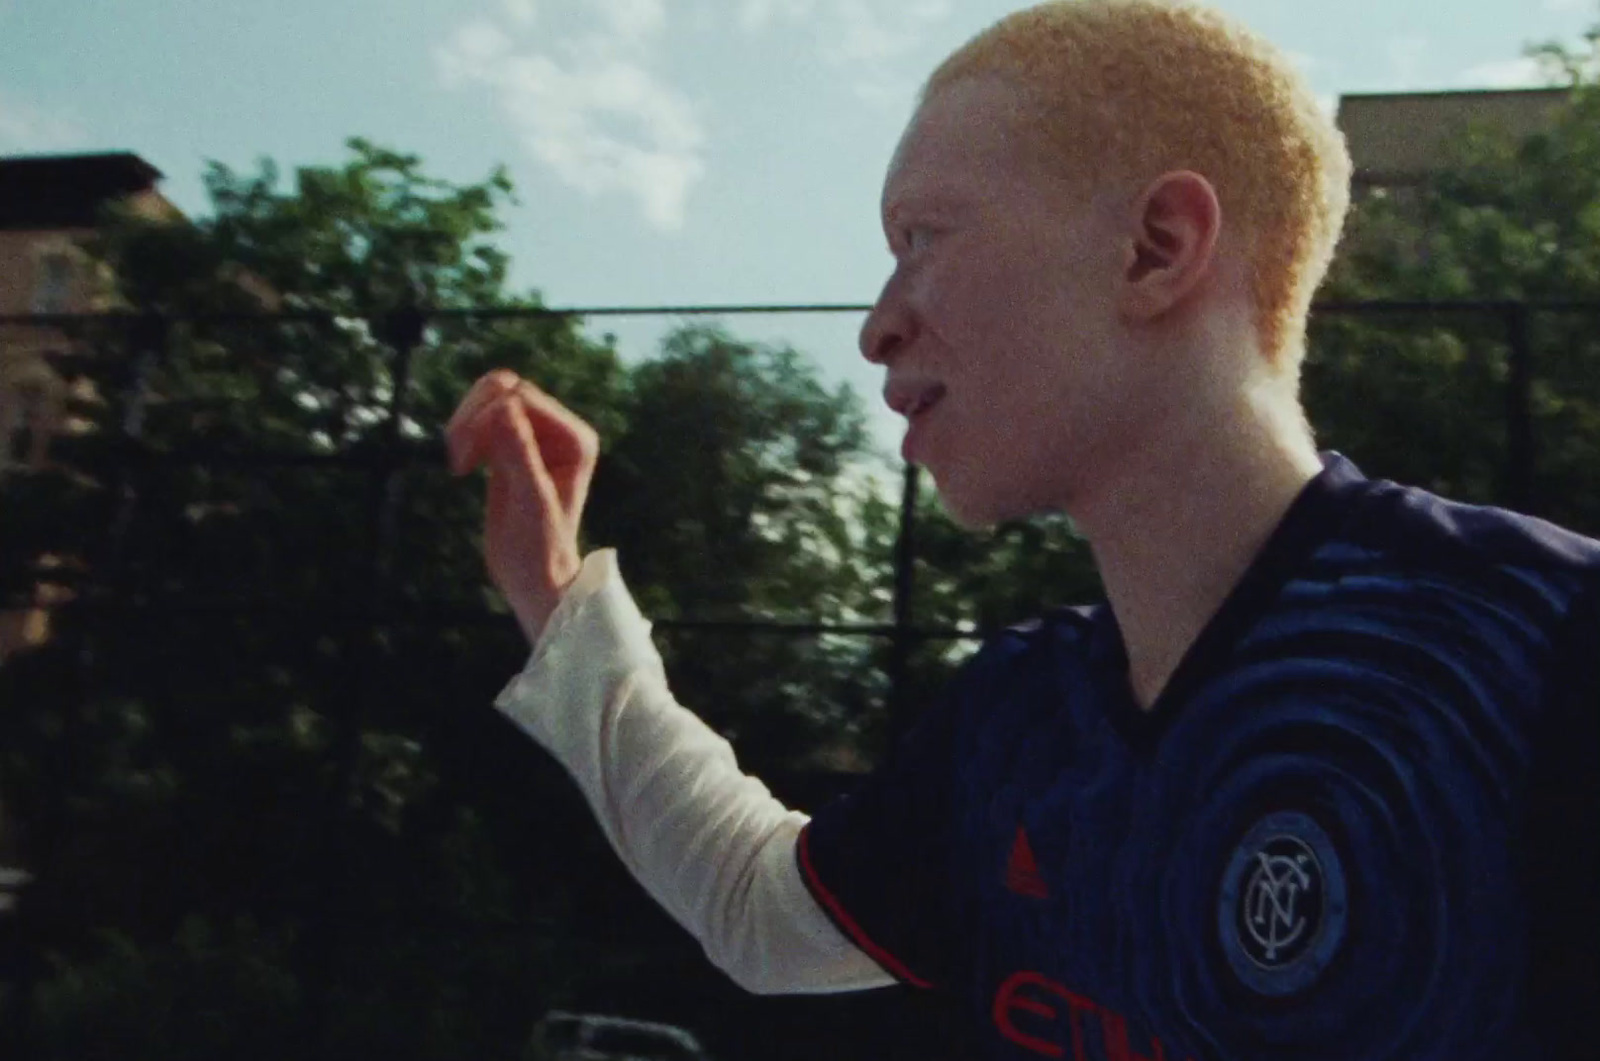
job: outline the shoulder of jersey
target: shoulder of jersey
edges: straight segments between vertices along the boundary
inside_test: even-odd
[[[1600,541],[1536,517],[1493,506],[1477,505],[1446,499],[1422,489],[1379,480],[1368,495],[1364,515],[1350,528],[1359,539],[1375,532],[1388,548],[1426,566],[1460,563],[1579,569],[1600,572]]]

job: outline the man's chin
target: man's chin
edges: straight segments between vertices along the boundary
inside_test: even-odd
[[[1065,512],[1061,505],[1013,492],[1009,496],[1001,493],[993,482],[941,482],[934,476],[942,506],[952,522],[968,532],[987,532],[1002,524]]]
[[[949,518],[960,528],[969,532],[985,532],[1011,517],[995,499],[979,491],[964,490],[954,484],[940,483],[935,475],[935,480],[941,504]]]

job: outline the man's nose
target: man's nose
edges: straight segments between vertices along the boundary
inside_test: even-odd
[[[863,325],[859,339],[859,347],[864,358],[874,364],[884,364],[910,339],[913,322],[909,311],[898,289],[897,277],[891,276]]]

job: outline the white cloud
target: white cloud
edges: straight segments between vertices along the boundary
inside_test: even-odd
[[[894,58],[914,48],[917,42],[911,36],[891,26],[864,0],[839,0],[836,9],[840,31],[824,49],[825,58],[838,64],[873,63]]]
[[[701,153],[704,137],[691,104],[641,67],[616,60],[574,64],[566,69],[546,56],[526,56],[508,62],[498,73],[502,102],[516,123],[528,147],[564,181],[591,194],[616,191],[634,195],[650,223],[665,231],[682,227],[689,193],[705,171]]]
[[[614,192],[632,197],[651,226],[669,232],[683,227],[690,193],[704,175],[704,132],[694,104],[651,69],[656,43],[667,27],[663,0],[587,0],[580,9],[599,22],[588,31],[540,41],[539,47],[521,46],[491,21],[481,18],[465,24],[435,55],[441,80],[450,88],[472,83],[488,88],[530,154],[563,182],[592,196]]]
[[[494,10],[464,22],[434,53],[437,74],[446,88],[486,90],[532,157],[561,181],[590,195],[619,194],[632,198],[652,226],[668,232],[684,225],[690,196],[705,174],[705,131],[697,104],[660,74],[662,43],[670,28],[667,0],[495,0]],[[922,69],[910,70],[908,61],[925,43],[929,30],[950,17],[954,0],[732,0],[737,25],[747,33],[793,29],[810,38],[813,55],[843,72],[843,81],[859,99],[880,110],[909,109]],[[727,12],[730,0],[674,8],[690,31],[715,8]],[[553,31],[548,27],[559,19],[576,20],[576,30]]]
[[[514,47],[514,40],[491,21],[485,18],[477,18],[461,26],[450,43],[439,51],[436,57],[440,74],[447,87],[456,88],[469,81],[481,77],[484,70],[497,64],[509,55]]]
[[[1520,88],[1545,87],[1551,85],[1551,79],[1540,62],[1534,58],[1524,57],[1513,59],[1485,62],[1464,71],[1456,78],[1462,87],[1473,88]]]
[[[505,14],[512,24],[521,29],[531,28],[537,21],[537,9],[535,0],[503,0]]]
[[[25,101],[0,96],[0,153],[45,153],[83,147],[89,139],[88,134],[80,124],[64,113],[31,104]]]
[[[950,17],[954,0],[744,0],[740,0],[739,23],[749,33],[765,31],[779,21],[803,25],[810,30],[817,55],[829,65],[855,73],[849,83],[854,95],[878,109],[889,110],[907,106],[914,95],[921,69],[914,73],[898,64],[925,46],[928,30]]]
[[[941,21],[949,17],[953,9],[952,0],[916,0],[905,8],[915,21],[922,23],[927,23]]]
[[[739,24],[744,30],[754,32],[762,30],[777,16],[789,20],[796,20],[809,13],[814,6],[814,0],[740,0],[738,15]]]
[[[587,0],[593,9],[597,10],[608,27],[617,39],[630,43],[641,43],[660,34],[666,25],[666,13],[663,0]]]

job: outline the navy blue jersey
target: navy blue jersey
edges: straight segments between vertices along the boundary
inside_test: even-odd
[[[1600,543],[1504,510],[1461,505],[1364,475],[1331,452],[1147,712],[1132,702],[1120,630],[1107,606],[1060,610],[989,639],[860,790],[823,808],[803,831],[797,853],[810,891],[844,931],[902,982],[948,992],[969,1007],[993,1058],[1194,1061],[1280,1058],[1301,1061],[1495,1061],[1600,1057],[1600,1033],[1585,1028],[1600,1004],[1597,824]]]

